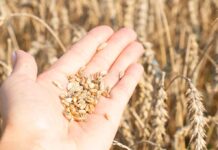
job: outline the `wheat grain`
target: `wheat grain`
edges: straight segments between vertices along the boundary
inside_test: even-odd
[[[83,72],[84,68],[82,68],[74,75],[69,75],[68,78],[68,82],[65,93],[61,95],[60,96],[61,101],[65,109],[64,112],[65,117],[69,120],[75,119],[73,120],[78,121],[84,121],[87,119],[87,115],[93,113],[96,106],[99,100],[100,96],[110,97],[109,96],[108,90],[105,85],[104,87],[106,88],[101,88],[100,85],[103,84],[103,78],[106,74],[103,72],[99,72],[89,76],[85,76]],[[109,119],[108,115],[106,119]]]
[[[125,72],[124,71],[120,71],[122,72],[119,72],[119,79],[122,79],[123,75],[124,77]]]
[[[194,84],[198,86],[207,98],[205,102],[205,108],[207,111],[207,120],[214,118],[218,107],[217,99],[218,83],[218,64],[217,60],[218,48],[217,27],[218,20],[217,18],[218,0],[169,0],[165,1],[143,0],[92,0],[88,1],[84,0],[66,1],[42,0],[38,1],[16,0],[0,0],[0,84],[10,75],[11,69],[10,51],[16,49],[22,49],[33,55],[36,59],[39,73],[46,70],[64,53],[61,46],[46,27],[45,23],[50,26],[50,29],[61,41],[64,47],[69,47],[86,35],[87,31],[98,25],[106,24],[112,27],[116,31],[124,25],[135,29],[138,35],[138,39],[143,45],[145,49],[145,53],[141,60],[145,70],[144,75],[133,95],[124,113],[121,124],[116,136],[116,139],[125,145],[137,150],[146,149],[153,149],[152,145],[156,147],[161,148],[159,144],[151,141],[153,136],[152,131],[153,131],[152,124],[154,117],[153,111],[157,93],[156,84],[161,70],[167,73],[166,83],[171,82],[171,79],[179,75],[191,78]],[[169,142],[164,142],[163,146],[167,149],[194,149],[192,145],[196,141],[192,139],[190,148],[187,142],[190,138],[192,134],[191,129],[187,135],[185,129],[192,123],[186,119],[187,108],[186,101],[184,93],[186,89],[185,84],[177,80],[173,86],[167,90],[168,99],[167,104],[169,114],[169,118],[165,127],[170,138]],[[63,93],[60,97],[64,107],[68,107],[67,112],[72,112],[77,120],[85,119],[84,110],[89,113],[93,113],[98,100],[91,98],[87,99],[88,105],[82,100],[76,98],[63,100],[68,93],[64,87]],[[209,121],[210,124],[205,132],[208,136],[206,140],[206,145],[212,149],[217,149],[217,120]],[[27,16],[23,17],[18,16],[11,18],[12,13],[19,14],[28,14],[41,19],[41,22]],[[95,89],[92,83],[85,88]],[[78,106],[81,109],[77,111],[80,112],[81,116],[76,112]],[[68,114],[69,119],[74,117],[70,114]],[[74,101],[75,105],[71,105],[70,101]],[[172,63],[174,63],[173,71],[171,70]],[[83,80],[79,80],[75,82],[86,82]],[[101,84],[101,90],[106,88]],[[120,148],[115,146],[112,150]],[[56,85],[61,91],[60,86]]]
[[[104,117],[106,120],[110,120],[109,114],[105,113],[104,116]]]
[[[98,46],[98,47],[96,51],[97,51],[97,52],[102,50],[106,48],[108,44],[109,43],[104,42],[102,43]]]

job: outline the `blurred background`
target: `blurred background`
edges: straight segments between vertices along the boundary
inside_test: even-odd
[[[35,57],[39,68],[39,73],[45,70],[52,64],[74,43],[81,39],[90,29],[98,25],[108,25],[117,30],[122,27],[128,27],[134,29],[138,35],[138,39],[144,46],[145,52],[140,61],[143,65],[145,70],[144,75],[124,113],[122,121],[112,146],[111,149],[132,149],[136,150],[153,149],[173,149],[177,150],[194,149],[198,150],[198,145],[211,149],[218,149],[218,0],[30,0],[0,0],[0,84],[5,80],[10,73],[12,68],[11,59],[11,54],[14,50],[21,49],[27,51]],[[189,78],[192,82],[191,85],[199,92],[203,95],[198,102],[202,102],[205,108],[200,111],[205,119],[207,126],[202,125],[202,129],[205,129],[205,136],[202,134],[204,140],[199,142],[199,138],[195,131],[196,126],[195,117],[199,115],[190,108],[196,97],[190,98],[190,91],[194,91],[189,82],[181,77]],[[188,96],[185,94],[188,90]]]

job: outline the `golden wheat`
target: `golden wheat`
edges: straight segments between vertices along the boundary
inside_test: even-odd
[[[139,41],[143,44],[145,51],[144,55],[140,61],[143,65],[145,71],[142,79],[135,91],[124,113],[120,127],[115,138],[114,144],[119,146],[112,146],[111,149],[115,150],[124,148],[137,150],[146,149],[172,149],[179,150],[192,149],[196,150],[201,148],[218,149],[218,124],[217,126],[218,103],[218,21],[217,17],[218,1],[214,0],[185,0],[181,1],[175,0],[158,1],[150,0],[89,0],[91,1],[81,0],[70,1],[62,0],[47,0],[37,1],[15,0],[0,0],[0,85],[10,74],[12,66],[10,57],[12,52],[17,49],[22,49],[33,55],[36,59],[39,69],[39,73],[44,71],[56,61],[73,44],[81,39],[92,28],[98,25],[106,24],[112,27],[115,31],[124,26],[133,28],[137,32]],[[160,86],[160,77],[162,71],[166,72],[165,83],[167,87]],[[204,122],[196,122],[198,118],[209,120],[206,130],[204,130]],[[187,90],[186,83],[188,79],[189,99],[184,94]],[[204,99],[200,98],[198,89],[203,92]],[[105,119],[110,119],[110,115],[104,114]],[[105,45],[103,43],[99,50],[103,50]],[[207,113],[204,113],[203,104]],[[161,135],[166,135],[164,140]],[[190,83],[188,78],[194,82]],[[180,76],[178,81],[176,76]],[[202,111],[197,111],[199,107]]]

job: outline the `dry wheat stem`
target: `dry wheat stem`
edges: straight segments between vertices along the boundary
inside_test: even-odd
[[[185,78],[187,76],[188,68],[189,54],[190,56],[189,52],[190,54],[191,40],[191,36],[189,36],[186,50],[185,52],[185,56],[183,69],[182,73]],[[181,83],[182,85],[181,86],[181,90],[185,89],[185,83],[183,79]]]
[[[67,1],[55,0],[42,0],[38,1],[18,0],[0,0],[0,61],[0,85],[5,80],[10,71],[10,51],[19,47],[34,55],[39,69],[39,73],[45,71],[63,52],[62,48],[55,38],[48,41],[48,38],[53,36],[43,23],[29,17],[17,17],[14,19],[9,15],[13,13],[34,15],[49,25],[54,34],[59,38],[64,46],[69,47],[83,37],[91,29],[96,26],[104,24],[111,26],[116,31],[125,24],[132,27],[136,30],[139,40],[143,45],[145,49],[145,54],[141,61],[144,67],[144,76],[135,91],[125,111],[122,119],[121,126],[116,136],[116,140],[136,150],[153,149],[157,149],[162,147],[168,149],[183,150],[188,149],[187,141],[192,135],[191,130],[186,135],[184,129],[191,124],[186,117],[188,112],[184,93],[186,89],[185,85],[181,91],[180,78],[183,78],[181,82],[188,83],[193,74],[198,74],[197,85],[202,91],[207,98],[204,102],[209,122],[206,132],[208,136],[206,140],[206,146],[212,149],[218,149],[218,127],[215,113],[218,108],[217,98],[218,84],[218,37],[218,23],[217,13],[218,5],[218,0],[168,0],[164,1],[144,0],[92,0],[88,1],[84,0]],[[168,136],[167,141],[164,141],[163,147],[154,141],[150,141],[152,136],[152,128],[151,124],[154,118],[153,112],[154,104],[157,99],[159,78],[162,71],[167,72],[166,87],[168,99],[166,104],[169,112],[169,116],[166,128]],[[193,53],[191,58],[187,53],[188,59],[185,60],[185,48],[190,47],[192,52],[192,45],[198,43],[198,53]],[[198,58],[198,63],[194,69],[185,64],[187,68],[187,73],[182,72],[184,61],[192,65],[192,58]],[[58,82],[53,83],[56,87],[64,92],[66,90]],[[197,39],[189,41],[189,35],[195,35]],[[120,147],[114,146],[112,150],[122,149]],[[103,119],[107,119],[105,111]],[[174,83],[174,77],[179,79],[175,79],[177,83]],[[175,55],[172,59],[172,51]],[[176,77],[178,75],[183,75],[183,77]],[[190,145],[196,141],[192,140]],[[174,67],[171,65],[174,60]],[[166,57],[161,54],[166,53]],[[193,56],[197,54],[200,57]],[[130,109],[135,111],[130,112]],[[192,145],[190,148],[194,149]],[[134,145],[134,147],[129,146]]]
[[[172,42],[170,32],[169,25],[166,15],[164,11],[163,4],[161,2],[163,1],[158,0],[158,1],[160,5],[161,15],[163,23],[163,27],[165,28],[166,37],[169,48],[170,61],[172,68],[173,73],[175,69],[175,62],[174,62],[175,60],[175,56],[174,51],[175,51],[172,45]]]
[[[165,90],[167,91],[169,88],[175,81],[176,80],[180,78],[186,80],[188,83],[190,80],[190,79],[181,75],[179,75],[177,76],[172,79],[171,79],[170,83],[166,86]]]
[[[4,62],[0,60],[0,65],[2,65],[7,71],[7,76],[9,76],[12,71],[12,68],[9,66]]]
[[[209,55],[208,53],[212,50],[212,46],[209,46],[204,52],[200,51],[200,54],[202,54],[201,58],[199,60],[195,66],[193,70],[190,74],[191,74],[192,77],[195,72],[199,67],[203,61],[204,61],[205,57],[211,62],[213,66],[218,67],[218,66],[215,62]]]
[[[46,28],[52,35],[56,40],[64,53],[66,50],[65,46],[64,46],[59,38],[47,23],[38,17],[31,14],[23,13],[12,13],[14,14],[10,14],[8,17],[10,18],[15,17],[19,17],[23,16],[25,17],[29,17],[39,22],[45,27],[46,27]]]
[[[189,133],[191,129],[191,126],[189,125],[185,126],[184,126],[178,130],[176,132],[174,135],[174,141],[173,146],[174,144],[174,149],[176,149],[180,147],[181,147],[181,141],[180,140],[186,137]]]
[[[19,48],[20,50],[20,48],[18,44],[18,40],[17,42],[16,36],[13,29],[10,24],[7,25],[8,33],[9,33],[11,38],[13,42],[13,44],[16,50],[17,49],[18,50]]]
[[[8,45],[7,51],[8,55],[7,56],[7,60],[6,60],[8,67],[9,65],[11,69],[12,67],[11,68],[12,64],[12,58],[11,60],[12,52],[12,42],[10,38],[8,39],[7,40],[7,47]]]
[[[132,150],[132,149],[125,145],[115,140],[114,140],[112,145],[115,145],[120,147],[121,149]]]
[[[161,148],[161,146],[151,141],[147,140],[141,140],[143,141],[138,141],[134,144],[129,147],[134,147],[142,143],[146,143],[150,145],[154,146],[160,150],[167,150],[163,148]]]

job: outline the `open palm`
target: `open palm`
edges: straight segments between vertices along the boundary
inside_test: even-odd
[[[5,127],[4,134],[7,134],[7,132],[16,131],[17,135],[21,135],[21,138],[16,140],[26,139],[27,143],[36,140],[40,148],[49,149],[77,149],[84,150],[88,149],[103,150],[109,149],[118,128],[122,113],[143,71],[142,66],[136,63],[143,52],[143,46],[135,41],[136,35],[131,29],[124,28],[114,33],[112,29],[106,26],[100,26],[91,30],[87,35],[74,45],[47,71],[37,76],[37,67],[34,59],[28,54],[22,51],[17,51],[14,69],[11,75],[5,82],[1,88],[0,92],[1,102],[1,109]],[[81,122],[67,121],[63,114],[63,108],[59,98],[62,91],[53,84],[54,81],[60,83],[64,88],[67,83],[67,75],[76,73],[82,66],[86,66],[85,73],[90,74],[100,71],[109,71],[104,80],[106,85],[112,88],[111,93],[111,98],[106,98],[102,97],[97,105],[95,112],[89,116],[87,121]],[[107,42],[107,46],[103,50],[96,52],[97,47],[103,42]],[[125,75],[119,80],[119,73],[125,71]],[[105,119],[104,114],[108,114],[108,119]],[[28,150],[28,145],[25,146]]]

